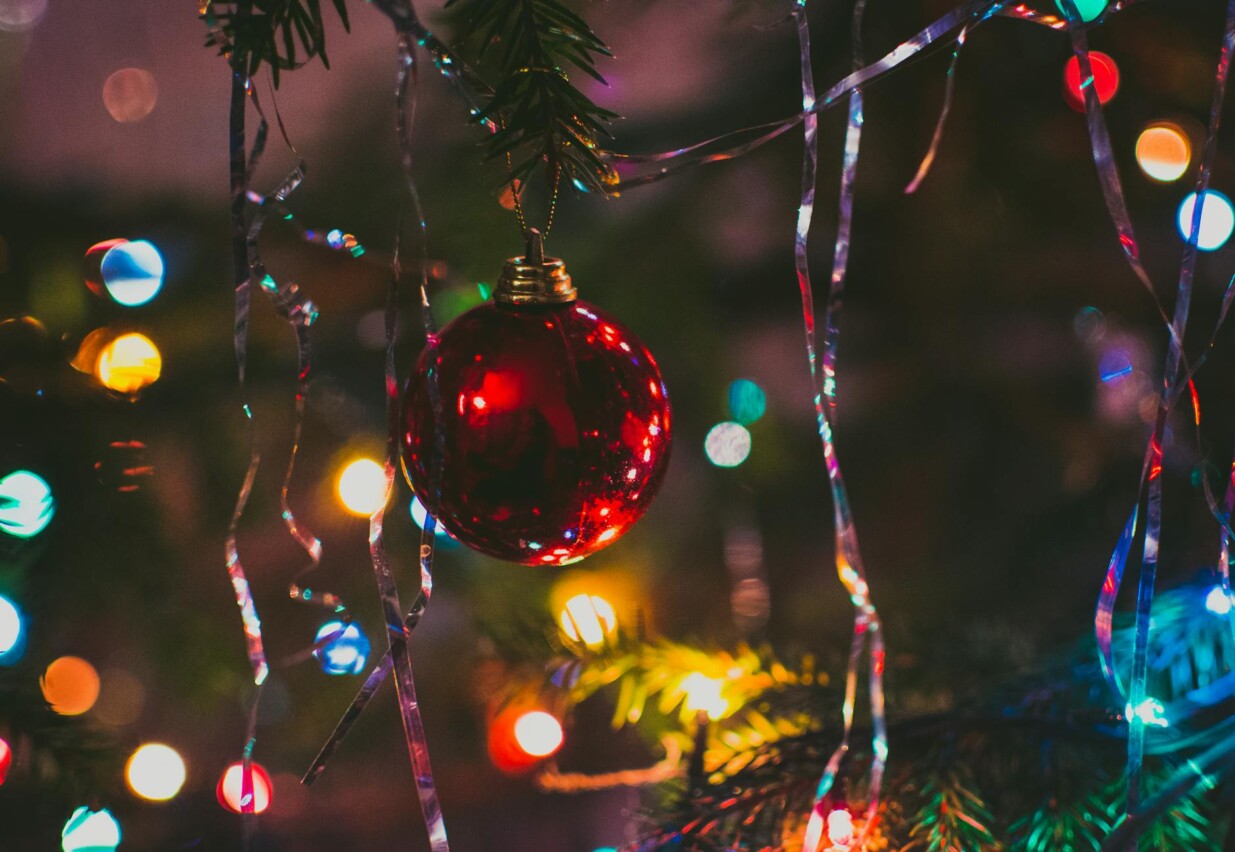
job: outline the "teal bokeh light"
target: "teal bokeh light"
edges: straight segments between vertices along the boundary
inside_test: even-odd
[[[20,611],[16,604],[4,596],[0,596],[0,665],[7,665],[15,662],[21,657],[24,646],[24,635],[25,629],[24,620]]]
[[[1107,0],[1073,0],[1073,4],[1082,21],[1088,23],[1100,17],[1106,9],[1108,4]],[[1063,0],[1056,0],[1056,4],[1060,12],[1067,18],[1068,13]]]
[[[54,516],[55,504],[50,487],[41,477],[29,471],[20,470],[9,474],[0,480],[0,531],[19,538],[31,538],[44,530]]]
[[[164,262],[157,248],[148,240],[126,241],[111,248],[102,259],[100,273],[107,292],[116,303],[129,308],[146,304],[154,298],[162,288],[165,270]]]
[[[765,414],[767,405],[766,394],[758,384],[748,379],[738,379],[731,383],[728,390],[728,402],[731,414],[735,421],[744,425],[749,425],[757,421]]]
[[[121,842],[121,830],[119,824],[109,811],[105,809],[94,811],[83,805],[77,809],[66,823],[62,831],[62,852],[114,852]]]

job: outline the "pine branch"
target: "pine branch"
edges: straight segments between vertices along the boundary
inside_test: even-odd
[[[910,833],[910,841],[901,851],[920,850],[924,852],[952,852],[956,850],[995,850],[1003,848],[996,840],[992,828],[994,819],[976,788],[972,773],[962,764],[953,764],[939,771],[926,781],[920,792],[920,806],[911,821],[914,825]]]
[[[318,57],[328,67],[325,29],[320,0],[203,0],[200,13],[211,27],[205,45],[219,48],[220,55],[227,55],[233,68],[253,78],[264,64],[269,66],[275,87],[279,85],[281,70],[292,70]],[[347,31],[351,29],[345,0],[330,0]]]
[[[597,105],[572,83],[566,69],[571,67],[604,84],[596,65],[597,57],[612,55],[587,22],[556,0],[449,0],[446,7],[456,9],[463,18],[460,53],[473,58],[473,64],[491,70],[496,84],[476,120],[493,120],[499,129],[485,141],[489,158],[510,157],[510,180],[522,182],[542,163],[551,184],[562,174],[580,185],[600,191],[611,173],[599,155],[598,138],[609,135],[605,125],[618,115]]]

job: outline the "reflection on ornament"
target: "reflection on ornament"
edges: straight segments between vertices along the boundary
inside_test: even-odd
[[[559,617],[559,622],[566,637],[573,642],[580,642],[593,651],[604,647],[606,640],[616,632],[617,620],[613,606],[605,599],[596,595],[580,594],[568,599]]]
[[[111,117],[118,122],[125,123],[137,122],[146,117],[154,108],[157,100],[158,90],[153,74],[143,69],[135,68],[125,68],[114,72],[108,76],[103,86],[102,95],[104,104]]]
[[[559,721],[550,714],[540,710],[523,713],[515,722],[514,729],[515,742],[528,755],[535,758],[546,758],[559,750],[564,740],[563,730]]]
[[[1098,51],[1090,51],[1089,55],[1094,85],[1100,104],[1106,104],[1115,96],[1119,88],[1120,78],[1118,66],[1110,56]],[[1080,64],[1077,56],[1072,56],[1066,63],[1064,71],[1064,91],[1065,99],[1070,107],[1079,112],[1085,112],[1085,96],[1082,84]]]
[[[749,431],[739,423],[728,421],[716,425],[708,433],[705,439],[705,452],[709,460],[715,465],[721,467],[735,467],[743,463],[748,457],[752,447],[752,440]]]
[[[12,763],[12,751],[7,741],[0,737],[0,785],[3,785],[6,779]]]
[[[618,539],[637,521],[649,505],[667,470],[670,441],[670,410],[658,368],[644,345],[619,323],[585,302],[528,305],[486,304],[466,312],[442,331],[437,349],[425,349],[410,384],[403,411],[405,465],[414,491],[452,535],[480,552],[526,564],[559,565],[573,562]],[[435,495],[430,470],[437,443],[430,382],[436,382],[444,435],[441,490]]]
[[[49,484],[41,477],[29,471],[18,470],[0,479],[0,532],[19,538],[30,538],[42,532],[51,521],[55,511],[55,503]]]
[[[356,623],[346,623],[337,620],[327,622],[320,627],[315,637],[315,645],[332,636],[336,637],[325,644],[315,649],[313,653],[318,660],[324,672],[330,675],[357,675],[363,670],[371,649],[370,642]]]
[[[39,682],[45,699],[53,711],[61,715],[72,716],[84,714],[92,708],[99,695],[100,681],[95,668],[86,660],[73,656],[67,656],[56,659],[49,665]]]
[[[1072,0],[1073,5],[1081,20],[1086,23],[1096,20],[1107,8],[1108,0]],[[1056,4],[1061,14],[1067,17],[1069,13],[1062,0],[1056,0]]]
[[[1165,183],[1176,181],[1185,174],[1191,162],[1192,150],[1191,143],[1185,131],[1176,124],[1169,122],[1162,122],[1147,126],[1137,139],[1135,153],[1138,164],[1145,175],[1154,180]]]
[[[678,689],[685,694],[684,703],[684,710],[693,715],[701,711],[707,714],[708,718],[714,721],[723,717],[729,709],[731,703],[722,696],[723,680],[705,676],[701,673],[696,672],[684,677]]]
[[[1197,242],[1198,249],[1206,251],[1214,251],[1226,244],[1235,229],[1235,210],[1227,196],[1214,190],[1206,190]],[[1179,207],[1177,221],[1180,234],[1186,240],[1190,238],[1197,194],[1193,192],[1186,197]]]
[[[115,338],[101,350],[95,368],[95,374],[101,384],[113,391],[127,395],[134,395],[156,381],[161,376],[162,362],[161,353],[149,338],[139,333],[127,333]]]
[[[372,459],[362,458],[350,462],[340,473],[337,484],[337,492],[340,501],[349,512],[358,516],[368,517],[385,504],[387,497],[387,487],[385,467]]]
[[[273,786],[269,773],[259,764],[255,762],[251,763],[251,775],[252,797],[251,802],[244,799],[242,794],[243,786],[243,766],[240,761],[228,766],[221,777],[216,788],[216,793],[219,803],[226,809],[236,813],[250,812],[259,814],[267,810],[272,799]]]
[[[427,512],[418,497],[413,496],[410,504],[409,511],[416,525],[423,530],[427,520]],[[443,544],[454,546],[457,542],[440,523],[435,523],[434,534],[439,540],[439,545]]]
[[[62,831],[62,852],[114,852],[121,840],[121,831],[118,823],[108,810],[104,809],[94,811],[83,805],[75,811],[66,823]]]
[[[1229,614],[1232,608],[1232,601],[1231,596],[1219,585],[1210,589],[1205,598],[1205,605],[1208,611],[1219,616],[1225,616]]]
[[[10,664],[17,661],[23,649],[24,629],[23,619],[20,611],[14,603],[4,596],[0,596],[0,665]]]
[[[146,800],[159,802],[171,800],[179,793],[186,779],[186,767],[183,759],[177,751],[169,746],[157,742],[141,745],[130,757],[125,768],[126,783],[135,795]]]

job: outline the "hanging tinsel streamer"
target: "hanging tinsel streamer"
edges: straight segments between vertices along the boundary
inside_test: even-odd
[[[954,95],[957,65],[969,31],[969,24],[963,26],[956,39],[955,46],[946,77],[944,99],[931,142],[914,177],[904,190],[904,194],[913,194],[918,190],[932,167],[938,152],[946,122],[951,110]]]
[[[1112,655],[1110,635],[1114,606],[1138,520],[1140,493],[1148,486],[1142,556],[1137,598],[1135,640],[1130,685],[1126,697],[1128,736],[1126,822],[1135,822],[1141,813],[1141,777],[1145,748],[1145,723],[1146,689],[1149,635],[1161,534],[1162,468],[1167,417],[1177,393],[1180,368],[1184,364],[1183,342],[1190,305],[1202,211],[1210,178],[1235,33],[1235,0],[1228,4],[1227,23],[1216,78],[1209,127],[1196,185],[1197,200],[1182,259],[1159,406],[1143,469],[1137,500],[1113,556],[1100,594],[1095,625],[1104,671],[1119,700],[1125,699]],[[1155,290],[1140,261],[1139,250],[1128,213],[1093,78],[1084,28],[1075,22],[1070,27],[1074,51],[1080,65],[1088,126],[1102,189],[1128,263],[1152,294]],[[1080,21],[1073,0],[1064,0],[1065,10],[1072,21]],[[1134,847],[1138,829],[1132,828],[1127,839]]]
[[[854,188],[864,116],[861,89],[851,92],[841,180],[838,222],[830,290],[825,313],[823,357],[819,365],[815,326],[815,313],[809,268],[808,237],[813,214],[818,159],[817,126],[807,7],[803,1],[794,10],[798,27],[805,131],[802,193],[798,214],[795,244],[795,262],[802,303],[807,350],[814,391],[815,408],[833,504],[837,572],[855,607],[855,619],[845,687],[842,736],[819,781],[803,844],[804,852],[815,852],[822,837],[826,820],[825,805],[850,745],[861,659],[869,644],[869,684],[872,725],[872,754],[865,820],[859,846],[878,809],[882,779],[888,751],[883,689],[884,643],[880,619],[869,592],[854,523],[835,447],[833,428],[836,406],[836,360],[839,338],[839,318],[849,257]],[[854,64],[861,68],[861,22],[866,0],[856,0],[853,19]]]
[[[410,636],[431,598],[435,523],[430,516],[424,525],[419,559],[420,585],[414,604],[405,618],[384,542],[384,509],[386,501],[370,517],[370,551],[387,629],[389,650],[373,671],[302,779],[309,785],[320,775],[332,754],[387,675],[393,668],[398,703],[423,818],[433,852],[449,852],[446,830],[430,762],[428,746],[415,688],[410,652]],[[396,85],[396,128],[409,201],[415,217],[421,251],[420,292],[427,346],[435,346],[436,336],[427,293],[427,266],[424,262],[425,223],[414,179],[411,133],[415,107],[415,38],[424,41],[425,30],[420,26],[409,0],[378,0],[377,7],[393,21],[398,38],[399,67]],[[399,448],[399,388],[395,360],[398,325],[398,300],[401,271],[397,233],[386,310],[386,344],[385,385],[388,433],[385,473],[387,498],[395,486]]]

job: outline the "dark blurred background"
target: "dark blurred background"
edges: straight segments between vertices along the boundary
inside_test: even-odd
[[[186,792],[167,806],[141,803],[119,790],[102,800],[119,818],[128,850],[239,849],[240,819],[219,809],[213,784],[242,747],[249,679],[239,618],[224,568],[223,537],[249,454],[233,355],[226,130],[229,75],[187,3],[0,0],[0,145],[0,317],[37,316],[49,333],[42,347],[8,343],[8,364],[36,362],[44,394],[0,384],[0,469],[36,469],[51,483],[58,511],[42,536],[0,541],[0,588],[30,614],[26,656],[4,675],[33,681],[53,657],[80,654],[102,673],[101,707],[85,717],[125,754],[142,740],[174,743],[190,766]],[[1127,269],[1100,194],[1083,119],[1061,96],[1067,36],[1023,21],[995,19],[971,34],[959,63],[955,104],[933,172],[915,195],[904,194],[934,131],[950,52],[945,44],[869,89],[841,349],[837,438],[876,600],[889,630],[891,706],[898,712],[948,705],[990,676],[975,657],[1030,669],[1051,649],[1085,636],[1106,561],[1133,500],[1166,341],[1154,302]],[[791,133],[751,155],[612,198],[566,195],[548,248],[566,260],[582,295],[626,321],[656,354],[675,408],[675,453],[659,501],[625,539],[571,570],[504,565],[457,547],[439,553],[436,596],[413,644],[422,703],[451,838],[458,850],[594,850],[623,842],[635,793],[551,797],[492,768],[485,752],[486,702],[526,639],[552,630],[554,585],[589,573],[628,590],[618,609],[644,611],[650,633],[723,646],[745,638],[838,663],[850,628],[850,606],[833,572],[831,512],[815,426],[792,261],[801,138]],[[342,463],[383,449],[381,314],[402,189],[391,121],[396,46],[386,18],[355,2],[351,35],[330,21],[330,71],[316,63],[283,77],[276,105],[310,176],[289,205],[307,227],[350,232],[369,251],[359,260],[301,241],[292,227],[272,223],[262,241],[273,274],[298,283],[322,309],[313,331],[315,374],[291,505],[325,543],[322,585],[344,596],[375,643],[382,633],[363,521],[341,511],[333,488]],[[800,106],[796,40],[785,2],[628,1],[586,4],[587,15],[618,57],[602,69],[612,84],[589,93],[626,117],[613,126],[615,150],[651,153],[792,113]],[[326,676],[312,662],[273,673],[263,703],[256,758],[274,775],[275,804],[261,822],[258,850],[425,849],[393,696],[384,690],[311,792],[296,782],[360,683]],[[1154,184],[1137,170],[1133,144],[1144,125],[1163,118],[1194,128],[1206,122],[1222,28],[1221,3],[1141,2],[1092,32],[1092,46],[1117,58],[1123,81],[1106,114],[1144,256],[1169,311],[1181,247],[1174,217],[1188,183]],[[500,167],[482,161],[477,130],[443,80],[423,70],[415,146],[439,319],[465,311],[521,247],[514,217],[499,204]],[[273,659],[308,646],[323,613],[288,600],[285,589],[305,560],[279,520],[278,491],[291,440],[296,349],[286,325],[255,295],[248,385],[265,461],[239,537]],[[1171,420],[1163,559],[1165,583],[1188,579],[1215,559],[1218,538],[1196,484],[1226,466],[1235,432],[1231,347],[1223,335],[1198,383],[1204,419],[1201,452],[1186,416]],[[166,259],[166,287],[147,307],[123,308],[94,297],[81,282],[85,249],[109,237],[152,240]],[[135,401],[119,399],[68,366],[85,334],[99,327],[143,331],[162,351],[164,375]],[[35,785],[20,755],[0,798],[0,850],[50,850],[82,791]],[[757,381],[769,398],[747,462],[731,470],[711,466],[703,450],[706,431],[728,417],[726,389],[738,377]],[[608,730],[605,710],[576,724],[561,762],[604,769],[648,762],[636,738]],[[823,116],[821,177],[812,251],[819,286],[827,286],[844,109]],[[951,7],[945,0],[869,4],[865,49],[879,57]],[[849,69],[849,4],[816,1],[810,6],[820,87]],[[1206,344],[1235,257],[1229,247],[1200,257],[1191,351]],[[158,101],[144,120],[119,123],[103,104],[103,81],[123,67],[151,73]],[[736,619],[726,545],[758,538],[771,615],[747,599]],[[387,524],[406,598],[415,583],[416,535],[404,485]],[[296,160],[276,134],[254,187],[271,189]],[[406,303],[401,365],[410,370],[419,344],[412,302]],[[1231,144],[1221,144],[1212,185],[1229,193],[1235,182]],[[129,482],[133,459],[112,444],[139,441],[154,475]],[[22,9],[44,13],[27,27],[15,24]]]

